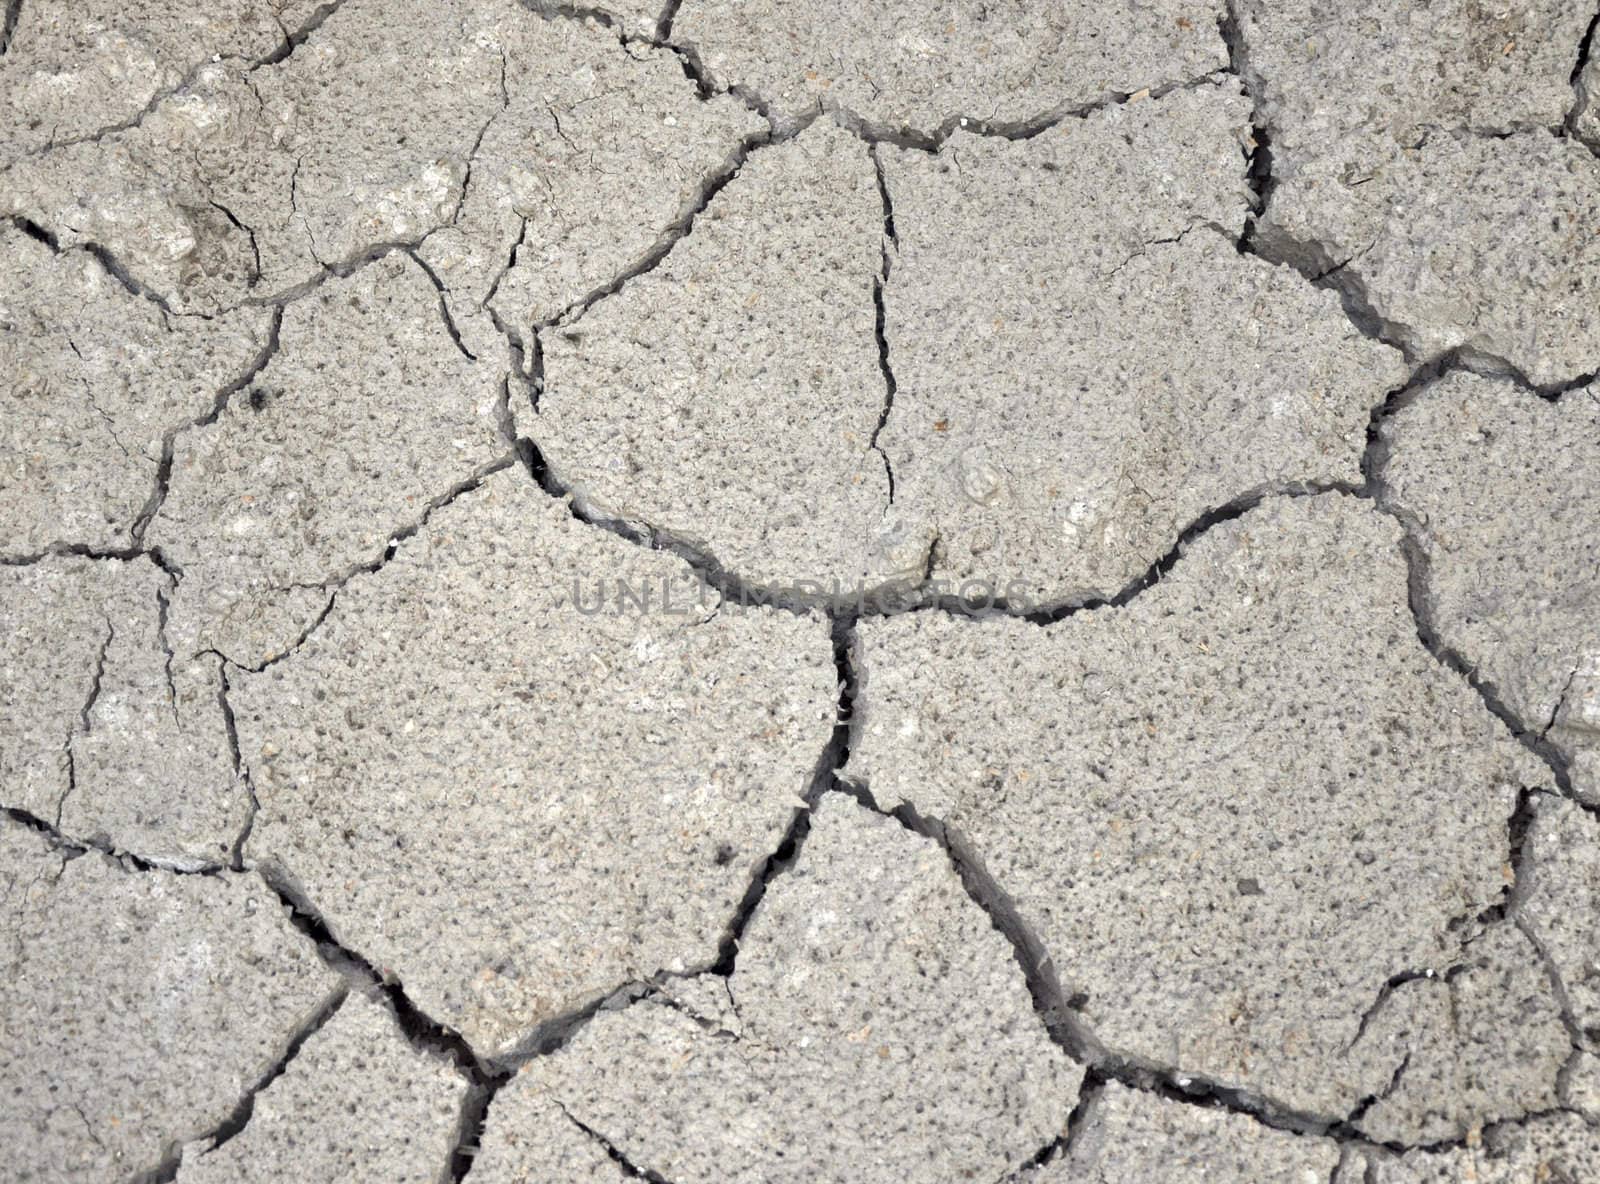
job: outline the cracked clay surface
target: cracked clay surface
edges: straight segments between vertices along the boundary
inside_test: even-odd
[[[7,0],[0,29],[0,973],[0,1180],[31,1184],[580,1184],[1279,1184],[1600,1184],[1600,72],[1595,1],[899,0],[623,0],[597,6],[529,0]]]

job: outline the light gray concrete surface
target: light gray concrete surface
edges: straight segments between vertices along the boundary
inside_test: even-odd
[[[1578,102],[1571,79],[1593,11],[1565,0],[1496,4],[1450,0],[1396,12],[1381,4],[1241,1],[1237,6],[1245,77],[1259,97],[1258,123],[1270,139],[1272,189],[1260,243],[1268,257],[1290,259],[1312,274],[1331,273],[1338,287],[1356,293],[1392,340],[1422,359],[1463,348],[1511,364],[1538,384],[1557,384],[1591,371],[1600,322],[1593,313],[1597,248],[1592,231],[1600,167],[1585,146],[1564,135],[1565,120]]]
[[[699,586],[685,564],[580,524],[517,470],[507,470],[443,508],[382,569],[347,583],[325,622],[290,657],[240,681],[234,693],[241,750],[261,806],[245,851],[316,901],[338,940],[399,975],[420,1007],[464,1034],[483,1055],[511,1056],[539,1025],[576,1011],[632,979],[708,967],[754,869],[779,840],[805,794],[832,729],[837,690],[826,621],[687,600]],[[659,603],[665,588],[683,615],[616,610],[618,583]]]
[[[1564,986],[1564,1000],[1573,1020],[1591,1042],[1600,1032],[1600,929],[1594,919],[1600,909],[1600,824],[1591,812],[1563,799],[1541,798],[1526,839],[1525,872],[1519,881],[1520,919]]]
[[[1367,1019],[1354,1047],[1396,1062],[1394,1074],[1352,1124],[1375,1142],[1426,1146],[1463,1138],[1481,1126],[1547,1112],[1558,1105],[1557,1078],[1573,1048],[1538,950],[1515,925],[1500,923],[1464,946],[1456,963],[1439,974],[1399,983]],[[1497,1066],[1494,1075],[1483,1074],[1484,1064]]]
[[[898,529],[888,511],[888,474],[872,440],[887,393],[875,341],[874,287],[881,268],[883,213],[869,147],[823,119],[793,139],[752,152],[739,172],[660,266],[626,283],[616,295],[545,335],[545,386],[535,415],[517,421],[544,446],[552,471],[591,515],[655,529],[688,543],[751,582],[787,589],[804,581],[847,588],[918,576],[925,560],[926,541]]]
[[[789,118],[820,107],[837,109],[888,133],[905,131],[930,136],[966,120],[1004,127],[1026,126],[1036,119],[1118,93],[1126,94],[1198,77],[1226,65],[1226,52],[1217,28],[1223,5],[1206,0],[1094,3],[1078,1],[1034,7],[1017,1],[938,0],[925,4],[894,2],[862,8],[837,0],[801,4],[772,0],[684,0],[671,27],[676,38],[696,51],[710,79],[723,86],[747,86]]]
[[[1560,1103],[1593,1125],[1600,1122],[1600,1058],[1587,1051],[1578,1050],[1574,1052],[1558,1081]]]
[[[458,322],[476,332],[475,352],[503,354],[506,343],[488,317],[473,318],[473,311],[489,305],[502,324],[525,340],[535,324],[550,323],[647,257],[695,206],[706,183],[736,166],[745,145],[768,133],[766,121],[729,96],[703,101],[672,52],[640,45],[620,53],[615,33],[604,26],[557,20],[527,26],[527,47],[506,57],[506,108],[486,127],[457,218],[428,237],[419,252],[449,289]]]
[[[543,1178],[568,1151],[572,1125],[616,1150],[636,1169],[679,1182],[995,1179],[1061,1134],[1082,1072],[1048,1039],[1011,950],[969,898],[940,846],[837,795],[818,807],[796,867],[771,885],[742,938],[723,1013],[699,1014],[672,999],[673,987],[623,1010],[599,1012],[560,1052],[528,1066],[491,1108],[481,1168],[491,1183]]]
[[[1111,1052],[1262,1095],[1295,1110],[1337,1118],[1389,1081],[1400,1056],[1356,1043],[1363,1015],[1395,971],[1449,965],[1460,941],[1450,923],[1494,905],[1508,882],[1506,822],[1518,788],[1543,772],[1463,683],[1416,642],[1397,525],[1357,498],[1333,495],[1276,499],[1201,536],[1164,581],[1127,605],[1071,617],[1045,629],[1013,619],[975,621],[927,612],[863,622],[860,632],[861,693],[847,778],[859,779],[886,809],[906,802],[957,830],[1048,950],[1063,996]]]
[[[1334,1140],[1270,1129],[1242,1116],[1163,1099],[1110,1082],[1075,1115],[1069,1146],[1037,1167],[1032,1167],[1010,1178],[1008,1184],[1140,1184],[1158,1179],[1166,1184],[1207,1184],[1267,1180],[1291,1184],[1325,1184],[1341,1161],[1341,1150]]]
[[[1593,150],[1600,150],[1600,107],[1596,104],[1600,96],[1600,64],[1591,59],[1585,68],[1580,71],[1575,81],[1578,100],[1573,108],[1571,124],[1573,133],[1578,136]]]
[[[526,50],[523,30],[536,27],[512,0],[478,0],[418,7],[400,0],[352,0],[337,7],[296,51],[274,62],[209,61],[133,125],[90,142],[69,143],[11,165],[4,208],[55,228],[64,245],[94,241],[118,256],[137,279],[177,309],[210,312],[315,279],[325,266],[351,263],[382,243],[415,243],[456,217],[479,139],[504,106],[507,52]],[[403,77],[405,101],[392,101],[395,84]]]
[[[1600,411],[1595,390],[1584,386],[1547,402],[1507,382],[1457,372],[1428,387],[1383,428],[1385,500],[1410,521],[1424,561],[1419,590],[1430,625],[1528,729],[1553,745],[1568,764],[1574,790],[1588,802],[1600,800],[1600,592],[1593,578],[1600,561],[1600,519],[1594,515],[1595,447],[1600,444]]]
[[[1593,371],[1600,330],[1595,298],[1600,252],[1592,227],[1600,213],[1600,162],[1583,144],[1535,128],[1506,138],[1441,131],[1394,155],[1372,170],[1352,175],[1290,174],[1278,186],[1263,229],[1264,250],[1315,273],[1332,272],[1365,302],[1387,335],[1422,361],[1456,350],[1511,365],[1537,385],[1563,384]]]
[[[198,424],[176,437],[167,496],[146,537],[185,573],[172,601],[174,644],[183,654],[213,650],[251,668],[284,654],[327,607],[331,587],[361,568],[379,563],[394,536],[416,529],[434,505],[508,455],[509,443],[499,432],[505,370],[464,356],[440,313],[437,294],[419,263],[396,253],[344,279],[332,279],[285,310],[271,357],[208,423]],[[326,386],[329,374],[340,376],[333,392]]]
[[[1570,79],[1592,12],[1567,0],[1535,0],[1487,6],[1474,0],[1442,0],[1400,12],[1372,0],[1332,5],[1310,0],[1240,0],[1236,11],[1251,78],[1262,94],[1264,122],[1272,131],[1275,176],[1316,170],[1351,179],[1438,131],[1463,130],[1492,135],[1560,125],[1575,101]]]
[[[1235,250],[1249,208],[1242,143],[1249,130],[1249,107],[1233,87],[1208,85],[1094,113],[1019,142],[956,133],[937,154],[884,150],[885,176],[898,227],[885,292],[890,361],[897,384],[894,411],[877,441],[894,473],[895,511],[914,534],[935,540],[932,572],[952,586],[985,583],[1034,608],[1114,594],[1149,568],[1199,515],[1264,489],[1358,481],[1369,413],[1406,375],[1398,352],[1363,338],[1342,314],[1334,294],[1314,290],[1292,271]],[[984,211],[1011,207],[1001,220]],[[1130,404],[1129,388],[1147,393]]]
[[[248,0],[228,6],[192,4],[186,0],[137,0],[133,3],[104,0],[42,0],[8,8],[6,65],[0,76],[0,110],[9,134],[0,149],[0,165],[53,147],[99,137],[136,122],[150,105],[186,84],[206,62],[219,58],[255,62],[283,53],[294,37],[320,20],[315,0]]]
[[[1499,1127],[1474,1136],[1465,1146],[1434,1151],[1418,1150],[1395,1156],[1366,1151],[1363,1156],[1365,1179],[1373,1184],[1459,1184],[1465,1180],[1477,1184],[1565,1184],[1592,1179],[1600,1172],[1600,1133],[1573,1115],[1556,1115],[1537,1118],[1521,1126]]]
[[[1362,1184],[1578,1184],[1600,1179],[1600,518],[1596,0],[1434,0],[1424,5],[1245,1],[433,0],[6,0],[0,7],[0,1181],[433,1181]]]
[[[514,1082],[497,1100],[494,1126],[474,1160],[471,1177],[497,1184],[514,1184],[526,1180],[568,1180],[599,1184],[620,1184],[639,1175],[628,1172],[599,1134],[583,1128],[556,1098],[535,1089],[524,1089]]]
[[[8,524],[0,555],[22,558],[60,544],[113,548],[127,546],[155,496],[166,437],[177,425],[210,412],[217,392],[245,372],[266,344],[269,318],[264,309],[245,312],[203,323],[163,317],[158,307],[126,291],[92,255],[78,249],[57,253],[8,224],[0,227],[0,359],[9,394],[0,431],[0,508]]]
[[[319,964],[313,945],[289,926],[276,895],[253,873],[204,876],[127,870],[99,853],[68,857],[11,820],[0,820],[0,884],[6,905],[0,997],[0,1095],[0,1130],[10,1179],[33,1181],[118,1181],[139,1178],[177,1156],[179,1147],[225,1123],[244,1090],[268,1072],[289,1042],[342,989],[337,976]]]
[[[230,1184],[260,1181],[335,1180],[358,1184],[427,1184],[438,1179],[440,1164],[447,1162],[456,1136],[460,1107],[467,1085],[447,1061],[415,1052],[405,1040],[391,1009],[358,992],[347,996],[330,1020],[307,1038],[279,1077],[256,1095],[250,1121],[229,1138],[202,1141],[184,1148],[177,1184]]]
[[[0,699],[7,723],[0,745],[1,807],[25,811],[75,839],[177,868],[191,869],[224,864],[249,810],[248,794],[235,769],[220,695],[224,673],[214,654],[178,660],[163,629],[175,581],[146,558],[127,560],[59,556],[27,566],[0,567]]]

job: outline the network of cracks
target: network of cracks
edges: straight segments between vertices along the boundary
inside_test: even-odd
[[[0,352],[6,357],[4,699],[0,1122],[23,1179],[746,1180],[1573,1180],[1600,1173],[1600,583],[1596,583],[1600,216],[1591,13],[1560,3],[1442,3],[1408,15],[1302,4],[898,5],[676,3],[595,9],[482,0],[420,8],[377,0],[245,4],[225,16],[154,4],[119,16],[11,0],[4,24]]]

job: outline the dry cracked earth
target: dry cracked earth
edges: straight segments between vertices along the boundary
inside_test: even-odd
[[[1600,1180],[1600,73],[1594,0],[1058,0],[688,0],[588,8],[495,0],[8,0],[0,61],[0,581],[0,1177],[19,1181],[1124,1182],[1581,1184]]]

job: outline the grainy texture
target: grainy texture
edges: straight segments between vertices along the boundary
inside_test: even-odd
[[[1594,12],[1568,0],[1528,0],[1492,5],[1473,0],[1447,0],[1399,12],[1367,0],[1351,4],[1241,2],[1237,5],[1243,74],[1259,98],[1257,121],[1270,143],[1271,191],[1259,245],[1271,257],[1289,259],[1313,274],[1329,273],[1380,321],[1387,336],[1423,360],[1458,348],[1502,360],[1541,384],[1561,383],[1594,370],[1600,325],[1594,314],[1600,165],[1583,145],[1564,136],[1564,122],[1577,100],[1570,80]]]
[[[1458,961],[1438,975],[1428,975],[1401,983],[1369,1014],[1355,1047],[1388,1056],[1397,1066],[1393,1075],[1353,1123],[1376,1142],[1424,1146],[1463,1138],[1485,1125],[1547,1112],[1557,1106],[1557,1077],[1573,1048],[1537,949],[1515,926],[1501,923],[1465,944]],[[1493,1075],[1483,1072],[1484,1065],[1496,1066]]]
[[[526,428],[542,442],[553,473],[592,515],[650,527],[691,544],[746,580],[787,590],[806,582],[847,589],[920,573],[926,551],[925,540],[904,535],[888,517],[888,477],[871,443],[885,394],[874,337],[874,284],[880,268],[883,217],[869,148],[826,122],[818,122],[792,140],[755,152],[664,262],[582,316],[563,322],[545,337],[545,390]]]
[[[1415,641],[1396,526],[1352,497],[1278,498],[1202,536],[1163,583],[1123,607],[1071,617],[1046,629],[1015,620],[972,621],[921,612],[861,626],[862,699],[846,777],[859,778],[887,809],[905,801],[956,830],[1044,942],[1066,997],[1110,1050],[1268,1096],[1297,1110],[1338,1117],[1389,1079],[1398,1057],[1354,1044],[1363,1013],[1396,970],[1446,964],[1459,941],[1449,923],[1492,905],[1508,882],[1505,822],[1517,789],[1540,771],[1466,687]]]
[[[476,352],[503,352],[505,344],[494,324],[473,312],[488,305],[503,326],[521,338],[598,292],[664,242],[699,199],[703,189],[735,164],[741,146],[767,132],[765,121],[728,96],[702,102],[672,53],[640,47],[620,54],[614,33],[604,27],[559,20],[533,23],[524,32],[529,44],[506,59],[506,108],[488,124],[477,150],[458,216],[429,237],[419,250],[448,288],[457,320],[474,335]]]
[[[1081,1073],[1051,1041],[1033,1011],[1010,949],[969,899],[939,846],[836,796],[820,807],[796,867],[771,887],[743,938],[722,1014],[702,1015],[664,994],[618,1012],[601,1011],[560,1054],[530,1065],[491,1107],[484,1159],[491,1183],[527,1179],[556,1152],[551,1105],[619,1150],[629,1162],[681,1183],[993,1178],[1061,1132]]]
[[[1270,488],[1357,481],[1369,414],[1405,376],[1399,353],[1362,338],[1341,313],[1336,296],[1312,289],[1294,272],[1239,253],[1234,246],[1248,209],[1241,141],[1250,116],[1245,101],[1223,86],[1203,86],[1069,121],[1022,143],[958,134],[937,154],[885,151],[885,176],[898,227],[885,292],[888,356],[897,384],[893,413],[877,440],[894,476],[894,510],[914,535],[935,539],[932,572],[955,589],[996,589],[1024,610],[1114,594],[1146,571],[1201,514]],[[1004,220],[984,214],[1009,207]]]
[[[1595,458],[1600,447],[1600,411],[1593,388],[1578,388],[1548,403],[1509,383],[1458,372],[1427,388],[1384,426],[1386,500],[1414,524],[1413,534],[1425,559],[1420,589],[1429,624],[1526,727],[1560,750],[1570,765],[1574,789],[1589,802],[1600,800],[1600,589],[1600,485]]]
[[[1069,1148],[1040,1166],[1015,1175],[1007,1184],[1136,1184],[1157,1179],[1166,1184],[1243,1184],[1247,1181],[1268,1180],[1291,1184],[1324,1184],[1340,1160],[1339,1146],[1331,1140],[1271,1130],[1240,1116],[1159,1099],[1110,1082],[1074,1119]]]
[[[0,369],[6,376],[0,391],[0,511],[8,524],[0,555],[21,557],[61,544],[119,548],[131,542],[141,516],[155,497],[165,442],[170,434],[209,413],[217,397],[244,375],[267,341],[268,315],[258,310],[203,323],[166,318],[154,304],[126,291],[98,260],[83,250],[56,251],[9,225],[0,225]]]
[[[937,0],[926,4],[892,2],[863,9],[838,0],[801,4],[772,0],[685,0],[672,27],[677,40],[694,47],[713,81],[746,87],[789,117],[820,105],[841,109],[888,133],[903,130],[930,135],[966,119],[1011,127],[1116,93],[1125,94],[1197,77],[1223,66],[1227,57],[1217,28],[1222,5],[1200,0],[1029,5],[1018,1]]]
[[[22,567],[0,567],[0,700],[7,724],[0,742],[0,807],[22,810],[74,837],[177,868],[224,864],[250,807],[232,760],[221,699],[223,672],[215,654],[177,661],[168,647],[163,625],[175,582],[147,559],[103,561],[62,555]]]
[[[255,666],[286,653],[327,606],[331,586],[380,561],[394,536],[416,529],[434,505],[505,457],[510,443],[498,434],[498,407],[504,372],[463,355],[438,310],[438,297],[419,265],[399,255],[380,260],[347,279],[333,279],[285,310],[275,350],[267,364],[230,398],[212,422],[198,425],[177,438],[168,493],[147,537],[185,571],[173,605],[175,643],[184,653],[215,649],[240,665]]]
[[[256,1181],[1022,1184],[1576,1184],[1600,1178],[1600,207],[1597,0],[1060,0],[426,0],[0,0],[0,1176],[29,1184]]]
[[[23,155],[78,141],[96,139],[138,121],[150,105],[182,87],[206,62],[219,58],[258,62],[284,52],[291,38],[318,21],[317,5],[310,0],[246,0],[228,5],[192,3],[188,0],[36,0],[7,7],[12,19],[0,83],[0,116],[9,134],[0,149],[0,167]]]
[[[226,1141],[202,1142],[185,1148],[177,1184],[253,1184],[258,1181],[333,1180],[355,1184],[433,1184],[453,1145],[465,1082],[444,1059],[420,1054],[408,1046],[390,1009],[357,992],[346,998],[333,1018],[308,1038],[280,1077],[257,1095],[249,1123]]]
[[[1467,130],[1490,135],[1561,124],[1574,100],[1570,76],[1592,12],[1568,0],[1524,0],[1487,6],[1477,0],[1441,0],[1399,12],[1375,0],[1330,4],[1315,0],[1241,0],[1237,7],[1248,69],[1263,93],[1265,113],[1284,176],[1314,166],[1336,175],[1391,154],[1439,130]]]
[[[15,1180],[75,1182],[121,1181],[161,1166],[182,1144],[205,1135],[228,1119],[240,1090],[268,1073],[300,1027],[311,1022],[339,981],[319,964],[312,945],[290,927],[276,897],[254,873],[210,877],[127,871],[97,853],[66,859],[35,834],[0,818],[0,897],[6,901],[6,924],[0,935],[0,1080],[0,1136]]]
[[[1527,837],[1524,875],[1519,882],[1522,921],[1563,983],[1565,998],[1576,1024],[1586,1032],[1600,1031],[1600,930],[1594,919],[1600,912],[1600,823],[1594,815],[1569,802],[1542,797]]]
[[[1332,272],[1341,284],[1358,293],[1386,334],[1420,361],[1457,350],[1514,367],[1536,384],[1564,384],[1594,371],[1600,348],[1600,240],[1593,231],[1600,218],[1600,161],[1583,145],[1539,129],[1503,138],[1440,132],[1385,159],[1381,166],[1347,177],[1308,172],[1285,177],[1274,194],[1262,235],[1267,253],[1291,260],[1312,273]]]
[[[109,249],[145,285],[176,308],[208,312],[315,279],[326,265],[349,264],[385,244],[415,244],[457,215],[476,146],[490,121],[503,109],[507,50],[518,50],[527,15],[508,0],[477,0],[416,6],[401,0],[346,0],[289,56],[257,68],[238,60],[208,61],[136,124],[95,141],[70,144],[11,166],[4,205],[53,229],[67,245],[90,241]],[[390,101],[390,80],[405,76],[402,101]]]
[[[235,694],[241,750],[262,806],[246,851],[292,880],[320,907],[338,939],[398,973],[419,1005],[464,1033],[485,1055],[513,1054],[543,1023],[579,1009],[632,978],[708,966],[754,866],[778,840],[808,786],[831,730],[837,679],[823,620],[690,601],[698,587],[686,565],[585,527],[513,469],[440,509],[382,570],[346,584],[329,619],[293,655],[242,681]],[[652,597],[673,596],[684,616],[617,608],[618,584]]]
[[[1572,127],[1574,132],[1592,150],[1600,152],[1600,108],[1596,101],[1600,93],[1600,60],[1591,57],[1586,66],[1579,74],[1575,82],[1578,100],[1573,109]]]
[[[1492,1130],[1468,1147],[1437,1151],[1415,1150],[1396,1157],[1367,1152],[1366,1180],[1374,1184],[1460,1184],[1463,1180],[1478,1184],[1564,1184],[1592,1179],[1600,1172],[1600,1133],[1575,1115],[1555,1115],[1536,1119],[1524,1125]]]

